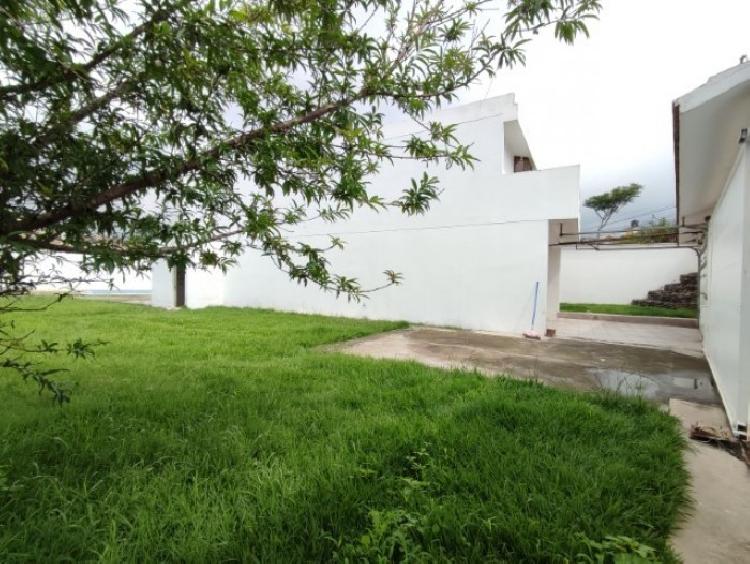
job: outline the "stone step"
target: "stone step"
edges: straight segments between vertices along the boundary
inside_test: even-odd
[[[680,276],[680,282],[667,284],[662,289],[648,291],[646,299],[632,301],[632,305],[650,306],[672,308],[696,308],[698,304],[698,272],[684,274]]]
[[[672,309],[681,308],[686,308],[695,309],[697,306],[697,302],[693,301],[687,302],[668,302],[657,300],[650,300],[633,300],[632,305],[640,306],[659,307]]]
[[[697,288],[690,287],[686,287],[681,285],[669,285],[666,287],[654,290],[651,290],[651,292],[659,292],[667,294],[684,294],[697,293]]]
[[[659,307],[674,309],[675,308],[686,308],[693,309],[697,308],[697,302],[669,302],[658,300],[636,300],[637,303],[633,305],[637,305]]]
[[[692,273],[684,274],[680,276],[680,282],[685,284],[689,284],[698,285],[698,272]]]
[[[673,283],[665,285],[663,289],[667,291],[690,291],[697,292],[697,285],[693,284]]]
[[[654,291],[649,291],[646,299],[666,301],[693,301],[697,299],[697,292],[672,292],[660,290],[656,290]]]

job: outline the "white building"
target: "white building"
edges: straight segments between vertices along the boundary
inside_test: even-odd
[[[700,326],[704,342],[704,349],[733,430],[739,435],[747,434],[750,398],[750,143],[747,139],[750,122],[750,64],[745,63],[729,69],[713,77],[704,85],[676,100],[673,105],[678,217],[684,231],[683,240],[696,237],[695,231],[706,231],[700,281]]]
[[[258,252],[247,252],[227,275],[188,271],[185,283],[185,302],[188,307],[215,305],[263,307],[289,311],[381,319],[395,319],[480,330],[517,333],[530,329],[537,285],[536,331],[542,334],[558,312],[560,248],[548,246],[559,241],[559,232],[578,232],[579,200],[579,170],[577,166],[537,171],[519,122],[517,106],[512,94],[441,111],[430,119],[458,125],[456,134],[462,143],[472,143],[471,153],[480,159],[472,171],[430,166],[429,172],[439,177],[443,194],[424,216],[408,217],[394,211],[377,213],[361,209],[343,223],[312,222],[296,229],[291,238],[327,245],[329,233],[337,235],[347,243],[345,250],[330,255],[333,272],[358,278],[364,288],[382,284],[385,269],[403,274],[403,283],[374,293],[362,303],[349,302],[317,288],[297,285]],[[371,182],[371,191],[395,200],[412,177],[420,177],[426,166],[411,161],[397,160],[393,166],[385,166]],[[153,305],[172,306],[175,302],[175,278],[162,262],[153,271]],[[387,139],[414,133],[415,125],[411,122],[389,126],[384,133]],[[533,170],[514,172],[514,162],[523,162]]]

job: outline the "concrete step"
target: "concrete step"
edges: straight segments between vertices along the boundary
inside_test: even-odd
[[[685,292],[689,291],[693,292],[697,292],[697,285],[693,284],[673,283],[672,284],[668,284],[664,286],[663,290],[668,291]]]
[[[692,308],[697,307],[698,301],[698,272],[684,274],[680,276],[680,282],[667,284],[661,289],[649,291],[645,300],[634,300],[630,303],[634,305],[675,308],[682,307]]]
[[[661,307],[674,309],[675,308],[697,308],[697,300],[683,301],[667,301],[648,299],[644,300],[633,300],[631,305],[640,306]]]
[[[680,282],[686,284],[690,284],[697,285],[699,277],[697,272],[692,273],[684,274],[680,276]]]
[[[568,319],[591,320],[608,321],[638,324],[661,325],[676,327],[691,328],[698,328],[698,320],[694,318],[662,317],[654,316],[640,316],[592,313],[574,312],[559,312],[558,318]]]
[[[649,291],[647,298],[648,300],[668,302],[692,302],[697,298],[697,294],[692,292],[670,292],[659,290],[654,291]]]

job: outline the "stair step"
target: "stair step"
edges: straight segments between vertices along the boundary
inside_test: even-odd
[[[696,308],[698,304],[698,272],[684,274],[680,276],[680,282],[667,284],[662,289],[648,291],[646,299],[634,300],[630,303],[634,305],[672,308]]]
[[[698,281],[698,273],[696,272],[694,273],[690,273],[681,275],[680,278],[680,282],[686,284],[690,284],[697,285]]]
[[[668,284],[664,286],[663,290],[667,291],[686,292],[697,292],[697,285],[693,284],[673,283],[672,284]]]
[[[671,309],[684,308],[694,309],[698,306],[696,302],[669,302],[657,300],[633,300],[631,305],[653,307],[658,307]]]

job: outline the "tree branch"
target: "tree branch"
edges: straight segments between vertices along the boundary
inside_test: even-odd
[[[70,203],[55,211],[27,217],[13,225],[0,229],[0,235],[7,235],[17,232],[28,232],[45,228],[69,218],[74,217],[103,205],[129,196],[173,178],[201,168],[205,159],[217,158],[229,150],[237,150],[247,143],[270,133],[283,133],[297,126],[312,122],[332,112],[369,95],[368,91],[364,87],[355,95],[320,107],[308,113],[274,125],[268,128],[258,128],[245,132],[190,159],[182,159],[173,168],[154,170],[134,177],[101,192],[82,205]]]
[[[32,145],[38,148],[51,140],[55,132],[64,128],[73,126],[83,120],[94,112],[108,104],[113,100],[132,90],[135,86],[135,81],[123,81],[108,92],[92,100],[69,114],[61,121],[50,126],[35,139]]]
[[[0,101],[12,95],[25,94],[41,90],[60,83],[71,80],[76,76],[83,73],[88,73],[111,56],[123,45],[149,31],[154,25],[167,19],[171,13],[165,11],[156,11],[151,19],[137,26],[133,30],[97,52],[89,61],[81,65],[64,67],[59,75],[44,78],[28,83],[22,83],[4,86],[0,86]]]

